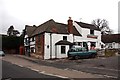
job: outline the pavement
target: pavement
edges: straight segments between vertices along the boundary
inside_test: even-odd
[[[76,78],[106,78],[105,76],[101,75],[88,73],[80,71],[74,70],[70,70],[65,68],[65,69],[53,67],[53,66],[50,66],[46,63],[50,63],[51,65],[53,64],[52,62],[54,61],[49,60],[45,61],[47,60],[41,60],[41,61],[38,59],[34,59],[36,58],[29,57],[22,55],[7,55],[2,59],[5,61],[11,62],[13,64],[20,65],[18,66],[25,67],[30,68],[30,69],[46,75],[50,75],[63,78],[71,78],[69,79],[73,78],[71,79]],[[47,65],[42,65],[45,64]]]

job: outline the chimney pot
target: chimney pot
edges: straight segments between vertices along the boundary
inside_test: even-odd
[[[71,20],[71,17],[69,17],[69,20]]]
[[[73,19],[72,21],[71,17],[69,17],[68,22],[68,32],[71,33],[72,33],[73,27]]]

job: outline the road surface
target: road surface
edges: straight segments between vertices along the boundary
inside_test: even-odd
[[[61,78],[53,76],[47,75],[42,74],[27,68],[18,66],[14,64],[8,63],[10,62],[2,61],[2,78],[6,79],[13,78],[29,78],[33,79],[31,78],[36,79],[49,79],[53,80],[56,79],[61,80]],[[63,78],[62,80],[64,80]]]
[[[88,73],[74,70],[70,70],[58,68],[52,66],[40,65],[42,64],[32,62],[22,58],[17,57],[13,55],[6,55],[3,59],[3,60],[22,67],[28,68],[35,71],[43,74],[48,75],[54,76],[66,79],[81,78],[106,78],[104,76],[95,74]]]

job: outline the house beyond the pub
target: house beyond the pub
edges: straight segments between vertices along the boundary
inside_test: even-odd
[[[98,49],[102,48],[101,47],[101,42],[102,44],[101,39],[101,34],[100,29],[91,24],[83,23],[84,22],[79,22],[75,21],[74,24],[79,33],[83,36],[81,37],[79,36],[75,36],[75,41],[74,42],[82,43],[83,41],[83,45],[85,43],[87,43],[89,50],[91,46],[94,46]]]
[[[113,48],[117,49],[120,48],[120,34],[110,34],[106,35],[102,35],[101,38],[102,42],[105,44],[105,48]]]
[[[65,24],[56,22],[52,19],[51,19],[44,23],[38,26],[32,26],[26,25],[25,28],[25,33],[26,33],[24,38],[25,54],[29,55],[33,53],[33,54],[38,55],[39,55],[41,59],[46,59],[59,58],[63,58],[67,57],[67,53],[70,48],[74,45],[78,45],[82,47],[86,47],[86,48],[90,49],[91,46],[95,46],[97,48],[101,48],[101,33],[99,29],[94,26],[94,25],[81,22],[74,21],[74,23],[70,16],[67,24]]]

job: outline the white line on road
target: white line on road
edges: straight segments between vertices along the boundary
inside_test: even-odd
[[[118,77],[106,75],[102,75],[105,77],[110,78],[118,78]]]
[[[69,68],[65,68],[64,70],[69,70]]]
[[[95,75],[102,76],[110,78],[118,78],[118,77],[106,75],[98,74]],[[67,68],[63,70],[68,70],[77,71],[78,73],[78,70],[76,70]],[[79,72],[83,73],[92,74],[92,73],[79,71]],[[99,68],[97,67],[95,67],[95,68]],[[113,70],[112,68],[111,70]],[[93,67],[93,68],[94,68],[94,67]]]
[[[29,67],[28,68],[34,71],[39,72],[39,70]]]
[[[17,66],[23,67],[25,66],[19,65]]]
[[[42,72],[38,72],[41,73],[45,73],[45,71],[40,71]]]
[[[113,69],[103,68],[97,67],[93,67],[91,68],[101,69],[114,71],[120,71],[120,70]]]
[[[19,65],[17,63],[13,62],[10,63],[12,64]]]
[[[12,62],[10,63],[18,66],[23,67],[24,67],[24,66],[17,63]]]
[[[28,68],[30,69],[37,72],[47,75],[54,76],[62,78],[69,78],[67,77],[66,77],[54,74],[46,73],[45,71],[41,71],[41,73],[39,70],[29,67]]]
[[[68,77],[57,75],[52,75],[54,76],[62,78],[68,78]]]
[[[46,75],[54,76],[62,78],[69,78],[64,76],[53,74],[47,73],[44,71],[40,72],[38,72]]]

